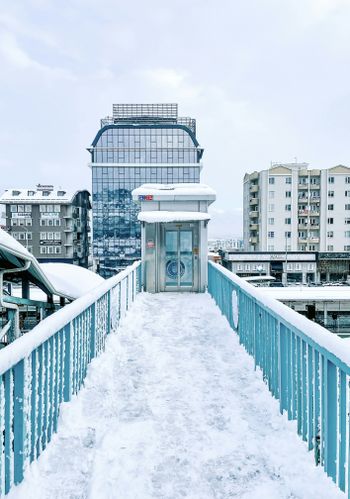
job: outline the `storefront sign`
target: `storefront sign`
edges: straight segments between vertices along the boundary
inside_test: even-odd
[[[139,194],[138,199],[141,201],[153,201],[153,195],[140,195]]]

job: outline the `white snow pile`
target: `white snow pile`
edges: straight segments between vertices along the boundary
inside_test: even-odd
[[[0,229],[0,248],[3,247],[8,250],[12,252],[16,253],[23,258],[28,259],[32,259],[33,257],[25,247],[5,231],[2,229]]]
[[[74,299],[78,298],[92,290],[104,282],[104,278],[93,272],[85,268],[76,265],[63,263],[44,263],[39,265],[58,293],[61,294],[66,295]]]
[[[207,213],[197,212],[188,212],[166,211],[147,211],[138,213],[138,220],[149,223],[164,222],[174,222],[197,221],[210,220],[211,216]]]
[[[253,360],[240,345],[236,336],[209,296],[202,294],[139,294],[118,332],[108,337],[106,351],[90,365],[84,387],[71,403],[65,404],[61,412],[58,433],[41,457],[28,468],[23,483],[9,494],[8,499],[90,498],[95,499],[231,499],[338,499],[346,497],[313,461],[313,455],[296,433],[296,424],[280,414],[278,401],[272,398],[258,371],[254,370]]]

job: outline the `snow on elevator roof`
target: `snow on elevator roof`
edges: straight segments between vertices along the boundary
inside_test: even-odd
[[[139,196],[147,196],[152,195],[155,200],[158,198],[170,200],[176,200],[183,197],[190,198],[194,200],[204,200],[215,201],[216,197],[216,192],[211,188],[205,184],[185,183],[178,184],[144,184],[132,191],[134,199],[140,200]]]
[[[193,212],[159,211],[148,211],[139,213],[138,218],[139,221],[149,223],[172,222],[198,221],[210,220],[211,217],[210,214],[201,212]]]

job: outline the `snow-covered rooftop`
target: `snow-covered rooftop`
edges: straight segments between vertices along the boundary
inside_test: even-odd
[[[0,258],[0,270],[2,262],[5,268],[21,268],[23,264],[22,260],[31,262],[27,271],[30,275],[32,280],[40,285],[44,286],[48,293],[55,295],[62,296],[71,299],[75,299],[87,293],[102,283],[104,279],[98,275],[84,268],[72,264],[56,263],[52,263],[40,264],[32,254],[4,230],[0,229],[0,252],[2,260]]]
[[[104,278],[93,272],[85,268],[76,265],[63,263],[44,263],[39,265],[58,293],[68,296],[74,299],[78,298],[91,291],[105,281]]]
[[[210,220],[211,216],[207,213],[197,212],[179,212],[173,211],[145,211],[138,214],[138,220],[144,222],[148,223],[165,222],[170,222],[201,221]]]
[[[215,201],[216,197],[216,192],[211,188],[205,184],[185,183],[179,184],[145,184],[133,190],[132,194],[134,200],[143,201],[142,196],[152,196],[154,200],[164,199],[169,200],[181,200],[181,198],[196,200],[202,200]]]
[[[69,191],[59,188],[55,188],[51,186],[43,186],[39,188],[11,188],[6,190],[0,197],[0,203],[16,203],[20,202],[41,203],[71,203],[78,191]]]
[[[334,286],[318,287],[296,286],[290,286],[286,287],[267,287],[262,289],[265,295],[278,300],[287,301],[329,301],[350,300],[350,286]]]

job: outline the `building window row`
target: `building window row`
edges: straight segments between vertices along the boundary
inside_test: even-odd
[[[16,239],[21,241],[24,240],[32,240],[32,232],[22,231],[24,232],[12,232],[12,236]]]
[[[43,218],[41,219],[40,220],[40,226],[51,226],[49,227],[56,226],[61,226],[61,219],[57,218]]]
[[[32,205],[30,204],[21,204],[17,205],[10,205],[10,212],[13,213],[31,213],[32,211]]]
[[[11,226],[32,226],[32,219],[30,218],[22,218],[16,217],[18,218],[12,218],[11,221]]]
[[[59,246],[41,246],[40,249],[40,254],[61,254],[62,250],[63,249]]]
[[[39,211],[42,213],[59,213],[61,208],[59,204],[53,204],[55,205],[49,204],[41,204],[39,207]]]
[[[59,232],[40,232],[40,239],[43,240],[61,240],[61,233]]]

